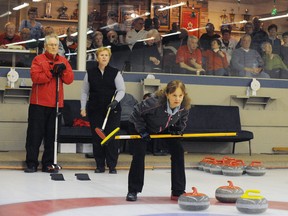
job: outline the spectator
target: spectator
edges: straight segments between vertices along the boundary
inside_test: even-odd
[[[236,49],[232,54],[231,65],[232,69],[230,70],[235,70],[238,76],[245,77],[265,78],[269,78],[269,75],[263,71],[264,62],[263,61],[260,55],[256,50],[250,49],[251,40],[251,36],[246,34],[241,37],[241,48]]]
[[[271,78],[283,78],[287,79],[288,77],[288,69],[286,65],[284,63],[279,55],[277,54],[272,53],[272,46],[269,42],[265,42],[262,44],[262,48],[264,52],[263,58],[264,62],[264,66],[265,72],[269,74]]]
[[[228,29],[223,29],[222,31],[221,29],[222,38],[218,39],[221,41],[221,48],[220,46],[221,51],[223,51],[226,55],[227,61],[229,65],[232,56],[232,52],[236,49],[237,41],[235,38],[231,37],[231,31]]]
[[[142,40],[146,38],[147,33],[148,32],[143,29],[144,21],[145,20],[141,17],[137,17],[133,22],[133,28],[127,32],[126,37],[126,42],[129,46],[130,50],[131,48],[131,51],[134,45],[138,40]]]
[[[251,49],[258,51],[258,52],[262,57],[263,51],[261,47],[261,46],[263,42],[269,41],[269,39],[268,35],[262,28],[262,23],[259,18],[257,16],[252,19],[253,27],[254,27],[253,29],[251,45]]]
[[[31,7],[28,11],[28,19],[22,21],[19,28],[19,31],[20,33],[23,28],[28,28],[30,29],[31,39],[35,39],[38,40],[38,39],[43,37],[44,36],[42,24],[41,23],[36,21],[37,15],[38,17],[38,12],[36,7]]]
[[[182,73],[187,73],[200,75],[201,71],[203,74],[204,70],[202,67],[202,56],[201,51],[198,47],[198,38],[195,36],[189,36],[188,38],[187,45],[181,45],[177,52],[176,61],[182,69]]]
[[[51,34],[46,36],[44,41],[45,53],[37,56],[33,60],[30,73],[33,84],[30,100],[28,119],[28,125],[26,143],[26,164],[27,166],[24,172],[29,173],[37,172],[38,163],[39,148],[42,142],[44,143],[44,152],[42,158],[42,172],[57,172],[57,170],[53,169],[54,161],[55,124],[56,114],[56,99],[58,98],[60,108],[63,107],[64,94],[63,83],[70,84],[73,82],[74,76],[72,69],[66,58],[58,55],[58,49],[59,41],[58,36],[54,34]],[[57,79],[54,77],[59,77],[59,97],[56,97],[56,83]]]
[[[272,24],[268,26],[269,40],[270,44],[271,42],[272,48],[272,53],[280,55],[281,42],[282,41],[278,38],[277,33],[278,28],[276,24]]]
[[[144,29],[145,31],[149,31],[149,30],[153,29],[153,25],[152,20],[151,18],[146,18],[144,22]]]
[[[253,23],[249,21],[245,23],[244,26],[244,30],[246,35],[250,35],[252,38],[253,28]],[[236,49],[237,49],[241,47],[241,37],[238,43],[237,42]]]
[[[110,60],[110,64],[114,67],[118,68],[124,71],[130,71],[130,57],[131,51],[128,45],[120,43],[118,39],[118,35],[116,31],[112,30],[111,30],[107,33],[107,37],[108,41],[107,45],[111,46],[112,55]]]
[[[20,61],[19,66],[28,67],[30,67],[33,60],[36,54],[36,50],[35,50],[35,54],[28,53],[24,53],[20,56],[19,63]],[[22,28],[21,32],[20,33],[21,41],[26,41],[30,40],[30,29],[28,28]],[[31,42],[27,43],[21,45],[26,49],[30,49],[32,50],[36,49],[38,45],[38,43],[36,42]]]
[[[199,40],[200,46],[201,49],[205,51],[206,50],[212,49],[211,48],[211,43],[212,39],[219,38],[220,38],[220,35],[219,35],[214,32],[215,28],[213,24],[211,23],[207,23],[206,26],[206,33],[203,33],[201,36]]]
[[[66,54],[75,53],[77,49],[78,44],[77,43],[77,37],[72,35],[77,32],[77,27],[75,26],[71,26],[67,28],[66,32],[67,36],[63,38],[60,39],[60,41],[62,44],[65,51],[65,57],[67,58],[72,68],[75,69],[77,68],[77,56],[75,55],[66,55]]]
[[[157,18],[155,16],[152,20],[152,24],[153,22],[152,27],[152,28],[157,30],[158,31],[159,31],[160,25],[160,20]]]
[[[283,60],[283,61],[286,65],[287,67],[288,65],[288,30],[286,33],[285,31],[282,35],[283,44],[281,45],[280,54],[280,55]]]
[[[213,75],[220,76],[229,75],[228,68],[228,63],[225,52],[224,53],[221,49],[221,41],[218,39],[213,39],[211,42],[211,50],[207,50],[203,52],[203,57],[205,58],[206,66],[206,75]]]

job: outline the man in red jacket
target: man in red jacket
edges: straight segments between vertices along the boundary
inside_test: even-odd
[[[26,141],[26,164],[27,166],[24,172],[31,173],[36,172],[39,164],[38,159],[40,144],[41,146],[42,140],[44,144],[44,150],[42,158],[42,172],[55,172],[55,170],[48,169],[50,168],[54,161],[54,147],[55,131],[56,109],[56,90],[57,76],[59,79],[59,95],[58,93],[59,108],[63,107],[63,83],[70,84],[74,81],[74,75],[71,67],[66,58],[58,55],[59,41],[57,34],[52,34],[45,37],[44,45],[45,49],[44,53],[37,56],[33,59],[30,74],[33,83],[28,116],[28,125]]]

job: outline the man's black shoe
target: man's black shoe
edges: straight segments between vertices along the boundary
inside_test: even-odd
[[[110,170],[109,168],[109,174],[117,174],[117,170],[115,168],[111,168]]]
[[[32,173],[37,172],[37,168],[34,166],[30,167],[28,167],[23,171],[26,173]]]
[[[95,173],[104,173],[105,172],[105,168],[96,168],[95,171]]]
[[[129,192],[126,197],[126,201],[136,201],[137,199],[137,193],[135,192]]]

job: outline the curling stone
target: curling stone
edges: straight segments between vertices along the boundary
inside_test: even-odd
[[[214,158],[210,157],[206,157],[204,158],[199,162],[198,163],[198,169],[202,171],[204,171],[203,167],[207,162],[215,160]]]
[[[214,160],[210,166],[210,173],[212,174],[216,174],[221,175],[222,173],[223,161],[221,160],[215,160],[215,162]]]
[[[229,185],[227,186],[222,186],[216,189],[215,194],[216,199],[220,202],[225,203],[235,203],[237,199],[242,196],[244,192],[242,188],[235,186],[234,186],[232,181],[228,181]]]
[[[243,170],[244,170],[242,165],[237,161],[230,161],[230,163],[224,166],[223,165],[222,171],[223,175],[228,176],[239,176],[243,174]]]
[[[253,176],[261,176],[265,175],[266,171],[266,169],[262,164],[260,161],[252,161],[246,168],[246,170],[245,168],[247,174]]]
[[[241,197],[237,199],[236,203],[236,207],[240,212],[248,214],[258,214],[262,213],[266,211],[268,207],[268,203],[267,199],[260,195],[260,191],[258,190],[247,190]],[[252,193],[254,194],[249,194]]]
[[[208,196],[202,193],[198,193],[197,189],[194,187],[192,187],[192,193],[185,193],[181,195],[178,199],[178,203],[180,208],[184,210],[193,211],[199,211],[207,209],[210,205],[210,200]]]
[[[205,163],[203,165],[203,170],[206,172],[210,173],[210,167],[212,163],[217,159],[213,158],[208,158],[210,157],[206,158]]]

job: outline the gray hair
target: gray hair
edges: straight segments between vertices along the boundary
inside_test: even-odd
[[[44,45],[47,45],[48,41],[50,38],[54,38],[57,39],[57,43],[59,46],[59,39],[57,34],[53,33],[52,34],[45,36]]]

